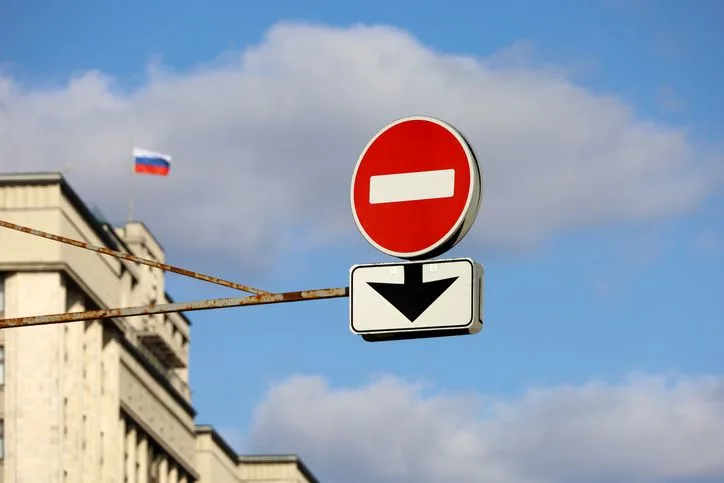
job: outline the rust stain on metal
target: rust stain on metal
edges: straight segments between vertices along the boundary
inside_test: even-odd
[[[0,220],[0,226],[33,235],[82,248],[99,253],[137,263],[144,264],[152,267],[186,276],[192,278],[243,291],[255,294],[269,294],[269,292],[243,284],[237,283],[159,262],[142,258],[126,253],[117,251],[61,236],[52,234],[35,229],[12,223],[6,221]]]
[[[101,319],[176,312],[182,312],[254,305],[259,305],[334,298],[349,297],[349,287],[273,293],[267,293],[237,298],[228,298],[210,299],[198,301],[166,304],[154,304],[145,306],[105,309],[48,315],[0,319],[0,328],[20,327]]]

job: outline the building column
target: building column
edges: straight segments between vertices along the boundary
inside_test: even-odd
[[[178,472],[177,468],[175,464],[172,464],[172,466],[169,475],[169,479],[168,483],[179,483],[178,480]]]
[[[159,467],[159,483],[168,483],[168,475],[169,471],[168,466],[168,458],[164,455],[161,460]]]
[[[138,476],[137,483],[147,483],[148,469],[148,443],[146,438],[143,436],[137,446],[138,450],[137,462],[138,460]]]
[[[137,444],[137,437],[136,430],[132,425],[126,436],[125,444],[127,457],[126,466],[127,483],[137,483],[136,477],[137,473],[136,468]]]
[[[126,450],[126,444],[125,440],[126,430],[126,426],[125,419],[121,413],[118,424],[120,444],[118,445],[119,450],[117,454],[118,457],[117,462],[118,463],[117,468],[120,472],[120,481],[123,481],[123,477],[126,470],[125,464]]]

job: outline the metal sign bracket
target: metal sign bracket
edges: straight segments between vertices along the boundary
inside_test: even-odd
[[[249,296],[211,299],[189,302],[162,304],[152,304],[144,306],[93,310],[89,311],[0,319],[0,329],[4,328],[61,323],[122,317],[203,310],[254,305],[261,305],[345,297],[349,297],[349,287],[343,287],[273,293],[243,284],[229,281],[178,267],[102,247],[96,246],[80,241],[0,220],[0,226],[32,235],[63,243],[132,262],[146,265],[185,276],[253,294]]]

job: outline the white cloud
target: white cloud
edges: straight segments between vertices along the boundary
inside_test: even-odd
[[[260,44],[187,73],[168,73],[154,66],[145,85],[129,92],[116,89],[116,81],[99,72],[83,72],[58,88],[26,88],[7,76],[0,78],[0,171],[59,170],[71,163],[69,178],[85,198],[97,202],[116,221],[125,217],[130,143],[173,154],[174,164],[171,179],[137,178],[137,211],[179,257],[206,252],[238,262],[261,264],[273,259],[289,238],[342,240],[356,233],[348,206],[348,188],[355,161],[369,138],[386,123],[405,114],[430,114],[454,123],[469,137],[483,165],[485,193],[478,223],[469,236],[491,247],[530,247],[561,230],[608,223],[633,222],[671,216],[694,209],[715,187],[685,131],[637,118],[631,106],[612,96],[597,94],[572,84],[559,69],[522,66],[519,59],[507,66],[504,55],[492,54],[488,59],[452,55],[430,49],[405,32],[394,28],[357,26],[345,29],[283,24],[272,27]]]
[[[581,386],[563,386],[530,390],[520,397],[509,399],[470,394],[438,392],[390,376],[360,387],[331,388],[322,377],[296,376],[270,389],[257,409],[250,439],[250,450],[260,452],[298,452],[326,481],[417,483],[451,481],[459,483],[489,481],[499,483],[618,482],[721,481],[724,477],[724,380],[720,377],[667,377],[636,376],[616,385],[591,382]]]

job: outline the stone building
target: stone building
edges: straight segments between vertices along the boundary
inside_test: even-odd
[[[211,426],[198,426],[196,430],[197,458],[197,468],[204,475],[209,475],[208,481],[216,483],[242,483],[246,482],[265,483],[275,482],[296,483],[318,483],[317,479],[300,459],[295,455],[237,455]]]
[[[4,329],[0,330],[0,483],[69,482],[167,483],[314,482],[318,481],[296,456],[237,456],[210,426],[196,426],[188,376],[190,320],[181,313]],[[0,318],[169,302],[163,271],[0,227]],[[0,219],[164,262],[164,248],[142,222],[131,222],[117,229],[90,210],[59,173],[35,173],[0,175]]]

